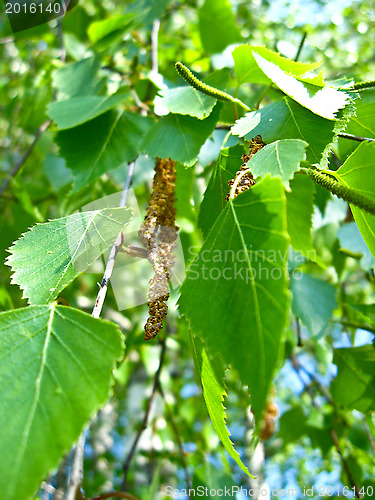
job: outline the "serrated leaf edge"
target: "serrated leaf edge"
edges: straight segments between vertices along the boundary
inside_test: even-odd
[[[46,475],[51,471],[55,469],[72,446],[78,439],[83,429],[85,429],[87,425],[98,412],[106,403],[112,394],[112,390],[115,384],[115,380],[113,374],[113,372],[118,362],[123,359],[126,346],[124,337],[117,324],[111,321],[108,321],[101,318],[95,318],[91,315],[84,312],[78,309],[74,309],[94,319],[97,322],[105,323],[108,327],[109,324],[114,326],[121,344],[121,355],[112,363],[111,371],[112,377],[110,374],[107,395],[106,399],[99,403],[97,409],[90,412],[89,416],[83,425],[80,432],[68,447],[64,448],[58,461],[46,471]],[[52,303],[53,304],[35,305],[10,311],[6,311],[0,312],[0,321],[2,315],[7,315],[13,312],[22,310],[23,309],[29,309],[33,308],[37,309],[44,308],[50,308],[51,310],[49,320],[47,326],[47,333],[49,325],[52,329],[53,320],[56,309],[71,309],[70,307],[59,305]],[[46,345],[44,341],[43,352],[44,353]],[[15,483],[14,485],[13,491],[16,485]]]
[[[216,423],[218,421],[215,417],[212,411],[208,400],[206,396],[207,392],[201,374],[200,375],[200,380],[202,385],[203,395],[210,418],[213,426],[216,431],[219,438],[225,449],[231,457],[243,471],[249,476],[255,479],[255,477],[250,473],[248,469],[243,463],[238,452],[234,447],[234,445],[230,438],[231,434],[227,426],[227,421],[226,408],[224,405],[224,401],[227,396],[226,388],[224,378],[222,379],[223,391],[221,391],[220,405],[223,411],[222,412],[224,426],[226,430],[226,436],[230,442],[231,448],[229,447],[228,443],[224,443],[224,442],[220,436],[221,432],[218,431],[219,427]],[[199,358],[197,354],[195,346],[194,337],[190,327],[190,321],[189,323],[189,333],[191,338],[191,342],[194,350],[194,354],[197,361],[199,363]],[[211,378],[212,376],[204,366],[202,361],[202,363],[199,367],[201,371],[204,368]],[[206,352],[209,352],[204,342],[198,334],[198,336],[205,348]]]
[[[45,222],[39,223],[29,227],[28,230],[21,234],[6,251],[11,254],[5,259],[4,264],[12,268],[12,274],[13,272],[10,283],[18,286],[22,292],[22,298],[27,300],[29,305],[47,305],[53,302],[58,295],[85,270],[80,271],[77,275],[65,284],[58,294],[54,296],[52,291],[50,296],[49,301],[44,304],[32,304],[27,294],[27,290],[31,287],[27,286],[24,286],[17,282],[17,275],[18,269],[13,269],[13,264],[14,250],[20,240],[27,234],[29,234],[34,231],[36,227],[47,224],[51,222],[57,222],[76,214],[70,214],[70,215],[54,219],[49,219]],[[132,208],[128,207],[105,207],[109,209],[115,209],[122,208],[134,215]],[[98,209],[90,212],[95,213],[94,219],[96,215],[104,209]],[[71,261],[70,261],[58,283],[60,282],[67,269],[71,265]],[[129,224],[130,220],[124,225],[124,229]],[[110,245],[102,251],[101,254],[105,252],[109,247]],[[88,212],[75,212],[78,213],[90,213]],[[113,240],[115,241],[117,237]],[[121,230],[119,232],[120,235]]]

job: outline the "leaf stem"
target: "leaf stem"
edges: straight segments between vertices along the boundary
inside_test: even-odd
[[[161,20],[157,19],[153,22],[151,36],[151,50],[152,68],[151,72],[157,74],[159,65],[158,64],[158,36],[160,25],[160,21]]]
[[[351,328],[360,329],[367,331],[371,333],[375,334],[375,328],[365,324],[363,324],[356,322],[344,320],[339,320],[334,322],[340,323],[344,326]]]
[[[66,500],[75,500],[77,492],[82,482],[85,439],[85,432],[83,432],[79,438],[74,450],[72,468],[68,487],[67,491]],[[93,310],[91,315],[95,318],[99,318],[107,292],[109,280],[110,280],[113,270],[116,256],[123,244],[123,233],[121,233],[112,246],[108,259],[103,277]],[[124,188],[122,194],[119,206],[123,208],[126,204],[128,193],[134,170],[134,161],[130,163]]]
[[[308,393],[315,408],[319,409],[320,407],[316,401],[315,396],[312,390],[311,384],[307,385],[300,372],[302,370],[306,373],[313,382],[316,383],[318,388],[326,398],[328,397],[329,402],[334,405],[336,404],[326,390],[317,380],[312,374],[305,370],[298,360],[297,356],[293,353],[291,353],[290,358],[293,367],[303,386],[305,391]],[[355,497],[362,498],[362,495],[358,492],[360,491],[357,483],[353,476],[346,459],[341,448],[337,434],[333,427],[330,427],[329,432],[334,446],[341,460],[342,466],[352,487],[354,488]]]
[[[339,137],[348,139],[359,142],[365,142],[363,141],[371,142],[375,142],[375,139],[373,138],[368,138],[354,135],[346,133],[339,133],[338,136]]]
[[[298,49],[296,55],[294,59],[295,62],[297,62],[299,58],[305,42],[307,36],[307,32],[305,31],[304,30]]]
[[[322,171],[315,169],[302,167],[300,171],[310,176],[314,182],[350,204],[352,204],[372,214],[375,214],[375,203],[369,198],[361,194],[360,192],[341,183],[335,178],[335,172],[329,173],[326,171]]]
[[[330,435],[331,437],[337,452],[339,455],[344,469],[347,477],[351,484],[354,489],[354,493],[355,497],[359,498],[363,498],[361,494],[359,493],[360,489],[355,480],[350,469],[347,461],[343,454],[339,441],[338,437],[334,429],[332,427],[330,430]]]
[[[20,160],[15,166],[10,173],[8,178],[4,182],[0,188],[0,198],[6,189],[11,181],[12,178],[14,178],[24,165],[39,140],[52,121],[49,119],[42,124],[37,130],[34,135],[34,139]],[[57,22],[57,35],[59,43],[60,53],[60,60],[65,63],[66,55],[66,51],[63,40],[62,23],[62,17]],[[56,98],[56,90],[54,93],[54,101]],[[13,39],[8,41],[15,41]]]
[[[271,83],[266,86],[260,95],[255,106],[255,109],[259,111],[260,105],[265,96],[269,90],[273,85],[272,81]]]
[[[187,489],[188,492],[192,488],[192,484],[188,469],[183,442],[177,425],[173,414],[171,409],[168,404],[166,400],[165,395],[160,383],[159,382],[158,390],[164,401],[164,402],[168,417],[168,419],[175,434],[178,444],[180,452],[182,464],[185,472],[185,476]]]
[[[13,178],[14,178],[24,165],[40,138],[44,132],[49,126],[51,124],[51,120],[48,120],[42,124],[36,131],[32,142],[25,152],[21,159],[15,166],[10,173],[8,177],[4,182],[0,188],[0,198],[6,189]]]
[[[225,136],[221,147],[224,148],[226,147],[226,144],[232,134],[231,128]]]
[[[200,80],[184,65],[180,62],[176,62],[175,67],[177,71],[184,80],[197,90],[205,94],[215,98],[219,100],[231,102],[237,104],[247,111],[252,111],[249,107],[239,99],[232,96],[231,95],[216,88],[208,85],[204,83]]]
[[[374,438],[375,434],[375,428],[371,415],[364,415],[363,420],[366,433],[369,439],[370,444],[374,455],[375,455],[375,442]]]

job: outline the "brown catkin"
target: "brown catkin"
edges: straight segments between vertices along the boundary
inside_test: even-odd
[[[271,438],[275,430],[275,423],[278,411],[277,412],[277,407],[273,401],[270,401],[267,406],[264,417],[262,429],[260,433],[260,440],[267,440]]]
[[[255,183],[253,176],[247,164],[252,157],[266,145],[263,141],[261,136],[257,135],[256,137],[251,139],[250,143],[249,154],[244,154],[241,158],[243,162],[239,171],[236,172],[235,178],[228,181],[230,188],[237,182],[237,178],[241,175],[241,177],[237,185],[234,193],[233,198],[237,197],[238,195],[252,187]],[[226,197],[226,201],[229,201],[231,190],[231,188]],[[242,172],[246,171],[246,173]]]
[[[166,317],[168,308],[166,303],[169,298],[169,284],[170,276],[168,270],[174,266],[174,251],[179,228],[175,224],[175,183],[176,177],[175,162],[170,159],[162,159],[156,158],[155,173],[153,183],[153,189],[145,219],[138,233],[141,242],[148,252],[148,259],[154,270],[154,276],[150,279],[148,297],[149,317],[145,326],[144,335],[145,340],[153,339],[162,329],[162,321]]]

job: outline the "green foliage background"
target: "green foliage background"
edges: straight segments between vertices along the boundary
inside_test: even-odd
[[[334,171],[335,179],[375,201],[375,143],[360,143],[337,136],[341,132],[375,139],[375,88],[371,83],[357,93],[352,84],[374,79],[375,8],[370,0],[331,1],[144,0],[113,2],[82,0],[62,19],[13,35],[4,13],[0,18],[0,104],[1,186],[17,163],[23,166],[0,196],[0,326],[1,428],[8,439],[1,439],[0,459],[8,465],[0,472],[3,500],[58,497],[41,490],[35,493],[43,478],[57,490],[65,490],[72,459],[69,449],[92,415],[85,453],[83,491],[87,499],[122,487],[124,463],[142,419],[165,343],[160,385],[128,475],[126,490],[141,499],[165,499],[165,485],[186,489],[186,469],[193,485],[214,488],[236,485],[248,489],[266,485],[274,489],[331,486],[338,496],[345,496],[344,486],[362,488],[364,498],[375,486],[375,377],[374,216],[329,194],[298,171],[313,164]],[[191,265],[181,291],[172,292],[167,326],[158,339],[145,345],[142,332],[147,316],[146,304],[119,312],[113,291],[109,290],[101,317],[117,324],[96,322],[90,315],[103,273],[98,267],[78,276],[65,258],[69,253],[62,233],[72,214],[88,203],[123,190],[129,163],[136,158],[133,187],[143,215],[148,202],[155,156],[177,160],[177,217],[186,263]],[[221,281],[214,288],[211,280],[193,280],[193,270],[203,273],[202,255],[211,255],[210,267],[215,250],[249,249],[250,242],[257,251],[279,250],[278,260],[261,264],[280,269],[280,280]],[[268,146],[249,162],[258,184],[251,190],[227,203],[228,182],[239,169],[249,140],[260,133]],[[117,208],[117,216],[101,211],[112,220],[104,235],[99,226],[83,244],[81,272],[98,257],[90,250],[91,238],[102,239],[101,254],[128,220],[128,211]],[[243,101],[251,112],[232,102],[220,102],[188,86],[174,69],[175,61],[182,61],[203,81]],[[275,431],[270,439],[257,443],[265,407],[270,397],[279,408]],[[52,264],[45,265],[47,257],[67,270],[66,280],[55,289]],[[46,128],[24,162],[22,158],[41,127]],[[65,397],[69,411],[53,403],[54,397]],[[124,283],[123,300],[133,295],[132,285]],[[10,284],[11,280],[22,288],[34,306],[28,307],[19,287]],[[72,307],[50,305],[60,291],[60,300]],[[254,270],[253,262],[242,263],[245,272]],[[126,354],[121,354],[120,332],[126,343]],[[86,221],[76,229],[85,233]]]

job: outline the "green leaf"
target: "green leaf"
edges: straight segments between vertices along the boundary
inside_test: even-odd
[[[209,116],[217,100],[215,97],[209,96],[199,91],[195,88],[191,86],[185,86],[169,89],[160,90],[160,94],[154,100],[156,114],[164,115],[169,112],[193,116],[202,119]],[[224,89],[228,81],[230,70],[229,68],[223,68],[213,72],[204,79],[203,82],[220,90]]]
[[[288,238],[286,231],[285,200],[284,190],[280,180],[267,177],[228,203],[214,224],[198,255],[191,265],[181,289],[180,310],[190,320],[192,331],[202,339],[210,353],[220,355],[226,363],[238,370],[241,382],[249,387],[253,411],[260,422],[282,346],[282,340],[288,308],[288,298],[286,269]]]
[[[24,80],[24,88],[22,92],[22,101],[21,99],[17,102],[19,109],[23,111],[17,114],[17,124],[30,134],[34,134],[36,129],[40,127],[47,119],[46,108],[50,101],[53,99],[52,90],[49,85],[43,85],[36,86],[30,74],[30,80]],[[8,117],[9,123],[16,117]],[[2,114],[5,120],[7,119],[3,112]],[[8,103],[5,109],[10,107]]]
[[[258,54],[254,52],[254,57],[260,68],[275,85],[287,95],[303,106],[310,110],[314,113],[330,120],[335,119],[338,110],[345,107],[350,98],[346,93],[327,86],[323,87],[313,85],[301,82],[291,75],[286,73],[275,64],[266,60]]]
[[[291,277],[290,286],[293,294],[292,307],[293,312],[309,330],[312,335],[318,335],[324,332],[332,315],[333,310],[337,307],[335,296],[336,289],[328,283],[313,277],[307,274],[301,272],[299,273],[293,273]]]
[[[90,57],[74,63],[67,64],[55,72],[53,79],[54,87],[65,95],[65,96],[70,98],[86,96],[93,96],[98,93],[102,85],[102,80],[97,78],[97,73],[100,67],[100,58],[96,57]]]
[[[96,43],[100,40],[106,39],[111,39],[115,35],[121,35],[130,28],[133,15],[129,14],[121,15],[113,16],[107,19],[98,21],[91,23],[87,31],[88,36],[92,44]],[[113,36],[110,38],[111,34]]]
[[[300,162],[306,159],[305,149],[308,145],[305,141],[294,139],[279,140],[267,145],[254,155],[246,165],[251,168],[251,172],[256,176],[264,176],[268,174],[272,177],[279,177],[282,181],[286,189],[290,190],[289,181],[300,168]]]
[[[200,119],[206,118],[211,112],[216,102],[216,99],[210,96],[203,94],[191,86],[184,86],[160,91],[160,98],[158,95],[154,101],[156,109],[165,108],[168,112],[177,113],[183,115],[187,115],[194,116]]]
[[[305,415],[301,406],[296,406],[291,409],[283,413],[280,419],[280,426],[279,433],[283,440],[285,445],[296,441],[306,433],[307,429],[307,419]]]
[[[331,384],[331,392],[332,396],[335,400],[350,409],[355,409],[364,413],[375,410],[375,349],[373,345],[363,345],[365,346],[346,348],[334,349],[333,363],[337,364],[338,372],[336,377]]]
[[[369,327],[374,327],[375,325],[375,304],[348,304],[351,310],[355,310],[361,321],[368,322]]]
[[[357,190],[362,194],[375,201],[375,186],[374,165],[375,143],[370,143],[362,142],[339,169],[335,173],[339,180],[349,187]],[[371,253],[375,258],[375,216],[350,204],[354,218],[363,237]]]
[[[208,234],[217,218],[220,214],[227,204],[226,197],[229,191],[228,181],[234,178],[236,172],[240,169],[242,162],[241,158],[245,151],[243,146],[239,144],[229,148],[222,149],[210,179],[200,207],[198,224],[205,238]]]
[[[62,131],[57,134],[56,141],[60,148],[60,155],[64,157],[67,167],[71,169],[75,178],[73,192],[85,187],[108,171],[115,169],[136,158],[140,150],[140,143],[144,135],[150,128],[153,122],[151,118],[125,111],[121,113],[111,111],[74,129]]]
[[[234,493],[236,487],[238,488],[230,471],[225,470],[222,466],[220,468],[212,464],[212,459],[210,462],[210,457],[204,456],[204,463],[195,468],[193,478],[193,488],[199,493],[199,498],[216,498],[220,499],[224,496],[228,496],[225,491],[229,492],[233,491]]]
[[[43,166],[45,174],[52,186],[53,190],[57,192],[58,190],[67,184],[72,182],[73,179],[71,171],[66,167],[65,161],[63,158],[53,155],[47,155],[44,162]]]
[[[195,337],[190,332],[190,336],[193,352],[194,362],[202,383],[203,394],[209,415],[214,428],[220,440],[228,453],[242,470],[248,475],[251,476],[247,468],[242,462],[238,453],[234,448],[233,444],[230,439],[230,434],[226,426],[226,419],[225,408],[223,404],[224,398],[227,396],[224,381],[224,371],[223,364],[218,358],[210,359],[204,346],[200,339]]]
[[[68,129],[82,124],[104,113],[112,108],[128,97],[128,94],[115,94],[109,97],[103,96],[92,96],[78,97],[61,101],[52,102],[48,107],[48,116],[56,122],[59,130]]]
[[[356,111],[350,119],[345,130],[346,133],[362,137],[375,138],[375,89],[368,89],[366,90],[361,90],[360,94],[360,98],[356,99],[355,102]],[[340,138],[338,144],[339,153],[341,158],[344,158],[353,152],[357,145],[356,141],[344,138]]]
[[[370,269],[375,268],[375,262],[374,258],[365,242],[356,222],[352,221],[343,225],[338,229],[337,234],[341,248],[348,250],[354,254],[357,254],[360,259],[360,263],[363,269],[370,271]]]
[[[93,262],[108,248],[112,245],[118,235],[130,220],[131,213],[129,209],[117,207],[88,212],[76,213],[72,215],[44,223],[38,224],[22,235],[9,250],[11,254],[6,261],[7,265],[11,266],[13,271],[12,283],[18,284],[24,291],[23,297],[28,298],[30,304],[42,304],[52,302],[64,288]]]
[[[259,83],[269,85],[271,81],[260,68],[254,56],[256,54],[261,56],[268,61],[275,63],[279,68],[288,73],[297,77],[305,74],[320,66],[321,62],[313,63],[305,63],[293,61],[282,56],[278,53],[270,50],[262,46],[246,45],[240,45],[233,50],[232,55],[234,60],[235,74],[239,86],[245,83]]]
[[[196,222],[196,213],[192,203],[195,177],[195,168],[187,168],[183,165],[177,162],[175,167],[176,171],[176,185],[175,189],[176,201],[175,206],[178,219],[184,218],[191,221]]]
[[[313,447],[321,449],[322,457],[327,458],[328,453],[331,449],[333,445],[332,437],[328,428],[320,428],[309,425],[308,424],[306,433],[311,441]]]
[[[318,116],[287,97],[285,97],[257,111],[248,113],[242,118],[238,120],[232,128],[232,134],[244,137],[249,140],[257,135],[261,135],[263,140],[266,144],[282,139],[300,139],[308,143],[306,150],[307,160],[310,163],[320,163],[323,158],[328,155],[327,145],[332,142],[335,136],[335,121],[326,119]]]
[[[325,267],[320,258],[317,256],[312,244],[312,236],[311,232],[312,226],[312,217],[314,210],[314,187],[313,183],[309,177],[305,175],[296,175],[290,183],[291,191],[286,193],[287,205],[287,224],[288,232],[290,236],[293,249],[299,252],[310,260],[316,262]]]
[[[217,53],[221,52],[229,45],[237,42],[242,39],[241,33],[236,25],[229,0],[205,0],[204,4],[198,11],[198,23],[200,36],[204,50],[208,53]]]
[[[155,19],[160,19],[170,1],[171,0],[137,0],[131,3],[126,9],[126,13],[134,13],[139,21],[143,24],[152,23]]]
[[[142,147],[149,156],[163,158],[168,157],[186,165],[190,165],[194,163],[199,153],[201,147],[214,130],[220,114],[220,105],[217,104],[208,118],[201,120],[194,117],[175,114],[170,114],[160,119],[158,123],[153,126],[146,135],[143,142]]]
[[[2,402],[0,417],[2,436],[0,444],[0,454],[3,458],[0,474],[0,486],[3,499],[16,500],[31,498],[42,480],[52,471],[79,436],[84,426],[107,400],[112,382],[112,370],[123,352],[123,341],[115,324],[93,318],[87,314],[69,307],[52,305],[34,306],[8,312],[0,313],[0,348],[2,360],[0,370],[0,395]]]

